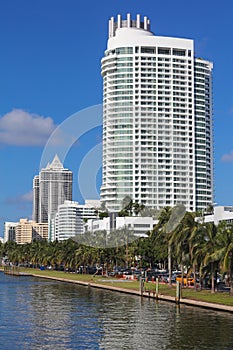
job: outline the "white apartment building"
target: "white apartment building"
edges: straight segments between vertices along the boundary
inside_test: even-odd
[[[56,240],[60,241],[65,240],[80,234],[84,234],[84,225],[87,220],[92,218],[96,218],[96,207],[99,207],[100,201],[95,201],[88,200],[82,205],[77,202],[73,201],[65,201],[64,204],[59,205],[55,218],[51,222],[51,227],[49,240],[53,241]]]
[[[16,239],[16,227],[18,223],[16,222],[5,222],[4,225],[4,243],[8,242],[9,241],[15,241]]]
[[[122,200],[129,195],[133,200],[149,207],[159,209],[165,206],[174,206],[178,204],[183,204],[189,212],[203,209],[213,202],[213,147],[212,124],[212,63],[200,58],[195,58],[194,49],[194,41],[190,39],[156,36],[150,31],[150,21],[146,16],[142,21],[139,14],[134,21],[129,13],[124,21],[119,14],[115,22],[113,16],[109,22],[109,37],[106,51],[102,60],[103,94],[103,171],[101,193],[101,201],[105,204],[109,211],[119,211],[122,206]]]

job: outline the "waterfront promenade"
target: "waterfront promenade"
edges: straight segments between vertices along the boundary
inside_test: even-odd
[[[51,276],[43,275],[38,276],[44,278],[57,280],[63,282],[70,283],[74,283],[88,287],[101,288],[101,289],[110,290],[122,293],[137,295],[143,297],[152,298],[160,300],[163,300],[171,302],[177,302],[176,298],[166,295],[160,294],[156,295],[154,288],[142,292],[138,290],[127,288],[118,287],[111,285],[106,281],[102,283],[90,282],[86,282],[78,280],[75,280],[67,278],[60,278]],[[206,302],[188,299],[180,298],[179,301],[180,304],[184,304],[194,306],[206,308],[213,309],[220,311],[225,311],[233,313],[233,306],[229,306],[220,304]],[[36,273],[31,275],[35,277],[38,277]]]
[[[145,283],[143,290],[139,288],[141,284],[137,281],[123,280],[112,278],[107,278],[103,276],[82,275],[71,273],[67,273],[56,271],[50,271],[46,270],[42,271],[38,269],[23,269],[19,274],[25,275],[27,274],[31,276],[49,279],[67,283],[71,283],[81,285],[86,287],[90,287],[114,291],[133,295],[137,295],[141,297],[167,301],[177,303],[176,292],[176,287],[170,288],[166,285],[160,284],[158,292],[156,292],[156,287],[154,283]],[[211,294],[210,291],[196,292],[184,288],[182,291],[182,296],[179,300],[179,304],[182,304],[199,307],[215,310],[233,313],[233,298],[227,293],[221,293]],[[224,300],[224,304],[219,301]]]

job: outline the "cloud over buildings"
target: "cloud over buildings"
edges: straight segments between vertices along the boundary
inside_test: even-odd
[[[0,144],[10,145],[17,146],[44,146],[47,141],[49,137],[56,127],[54,123],[52,118],[48,117],[44,117],[36,114],[29,113],[23,110],[19,109],[15,109],[0,118]]]
[[[8,205],[16,208],[21,211],[24,210],[28,210],[29,207],[30,209],[32,204],[33,198],[33,192],[31,191],[29,192],[24,194],[13,196],[15,197],[9,197],[5,198],[4,203],[6,205]]]
[[[233,150],[231,151],[229,152],[231,153],[225,154],[223,155],[221,159],[222,162],[233,162]]]
[[[8,197],[5,199],[5,203],[8,204],[13,204],[11,205],[27,203],[31,203],[33,199],[33,192],[31,191],[29,192],[21,195],[17,195],[14,197]]]
[[[6,221],[18,221],[20,217],[21,218],[27,218],[31,219],[32,213],[32,211],[33,191],[29,191],[29,192],[21,194],[18,194],[2,198],[1,202],[4,207],[8,212],[8,213],[3,216],[0,217],[0,223],[1,227]]]

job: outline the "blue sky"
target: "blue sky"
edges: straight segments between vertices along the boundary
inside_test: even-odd
[[[150,18],[152,31],[157,35],[184,37],[194,39],[196,56],[214,61],[214,125],[215,147],[215,201],[220,205],[233,205],[233,72],[233,27],[232,22],[233,4],[232,0],[226,0],[221,2],[213,0],[189,2],[185,0],[169,0],[165,1],[149,0],[101,0],[97,1],[61,0],[9,0],[0,2],[0,158],[1,162],[0,183],[0,235],[3,235],[3,221],[15,221],[22,217],[30,217],[32,210],[31,194],[33,177],[38,173],[45,144],[53,130],[73,114],[102,102],[102,80],[100,72],[100,61],[106,46],[108,31],[108,20],[119,13],[125,16],[129,11],[134,17],[138,12]],[[83,157],[101,141],[101,127],[97,126],[92,130],[81,137],[69,150],[64,165],[74,172],[74,200],[83,201],[78,185],[78,170]],[[100,183],[100,173],[96,164],[92,175],[92,154],[89,158],[89,177],[93,175],[93,182]]]

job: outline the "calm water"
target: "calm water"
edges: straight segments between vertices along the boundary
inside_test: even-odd
[[[160,302],[122,294],[68,284],[29,277],[20,277],[6,276],[0,272],[0,349],[7,350],[21,349],[40,350],[49,349],[53,350],[84,349],[167,349],[171,350],[194,349],[233,349],[233,315],[184,306],[178,307],[172,303]]]

